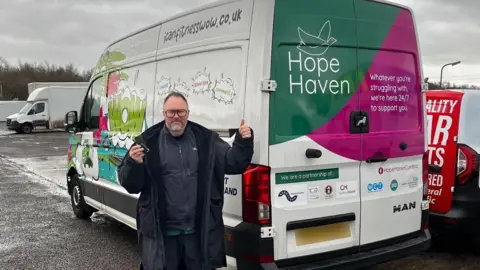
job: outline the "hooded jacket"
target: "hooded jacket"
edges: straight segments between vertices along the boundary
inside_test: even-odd
[[[194,122],[187,122],[195,136],[198,153],[198,169],[197,198],[195,224],[195,230],[199,238],[202,263],[202,269],[222,268],[226,266],[226,253],[224,241],[224,224],[222,214],[224,199],[224,175],[242,174],[247,168],[251,161],[253,154],[253,129],[250,138],[242,139],[238,131],[232,146],[220,138],[218,134]],[[118,178],[121,185],[131,194],[140,194],[137,205],[137,231],[142,249],[142,264],[159,269],[163,269],[165,260],[163,240],[166,229],[166,198],[158,194],[164,194],[164,184],[161,178],[159,151],[163,151],[157,142],[161,131],[165,126],[164,120],[146,130],[135,139],[136,143],[144,143],[151,151],[145,152],[144,163],[138,163],[129,157],[128,152],[118,168]]]

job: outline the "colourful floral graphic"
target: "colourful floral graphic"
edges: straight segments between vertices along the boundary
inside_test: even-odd
[[[140,134],[144,126],[147,101],[147,97],[143,90],[132,86],[125,85],[120,88],[116,94],[110,98],[108,102],[109,120],[109,128],[112,142],[114,146],[118,146],[122,148],[130,148],[133,143],[134,136]]]

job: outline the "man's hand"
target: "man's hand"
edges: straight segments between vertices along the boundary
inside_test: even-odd
[[[240,136],[244,139],[252,137],[251,136],[251,129],[246,124],[245,126],[245,122],[242,118],[240,125],[240,129],[239,127]]]
[[[144,154],[144,150],[142,146],[138,145],[133,145],[129,153],[130,158],[131,158],[134,160],[138,163],[143,163]]]

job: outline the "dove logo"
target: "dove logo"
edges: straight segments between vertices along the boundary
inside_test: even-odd
[[[340,60],[334,57],[328,58],[325,55],[331,46],[338,41],[331,36],[331,26],[330,21],[326,21],[322,27],[320,33],[315,35],[307,32],[300,27],[297,28],[299,39],[299,44],[296,48],[299,50],[295,53],[288,51],[290,90],[290,94],[294,94],[294,90],[299,90],[300,94],[315,94],[319,93],[324,94],[329,93],[333,95],[337,95],[350,94],[350,82],[347,80],[323,79],[322,75],[328,73],[340,73]]]
[[[336,38],[331,37],[331,26],[330,21],[326,21],[322,27],[318,35],[313,35],[303,30],[302,28],[298,27],[298,33],[300,40],[300,45],[296,48],[300,51],[311,56],[320,56],[326,53],[330,46],[337,42]]]

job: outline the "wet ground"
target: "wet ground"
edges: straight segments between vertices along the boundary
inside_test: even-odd
[[[139,262],[135,231],[121,224],[102,215],[94,215],[91,221],[83,221],[75,218],[71,210],[70,200],[67,192],[61,183],[65,182],[65,175],[67,133],[52,133],[50,134],[39,134],[0,136],[0,167],[0,223],[0,269],[138,269]],[[28,168],[17,163],[17,161],[24,163]],[[5,156],[12,157],[5,160]],[[53,155],[53,159],[46,158]]]
[[[36,133],[27,135],[7,134],[0,129],[0,218],[0,269],[138,269],[138,250],[135,231],[101,214],[95,214],[90,221],[82,221],[75,218],[71,210],[70,200],[65,187],[65,175],[68,132]],[[441,239],[430,251],[377,266],[371,270],[408,269],[454,270],[480,269],[480,253],[475,253],[475,247],[468,237],[457,235]]]

